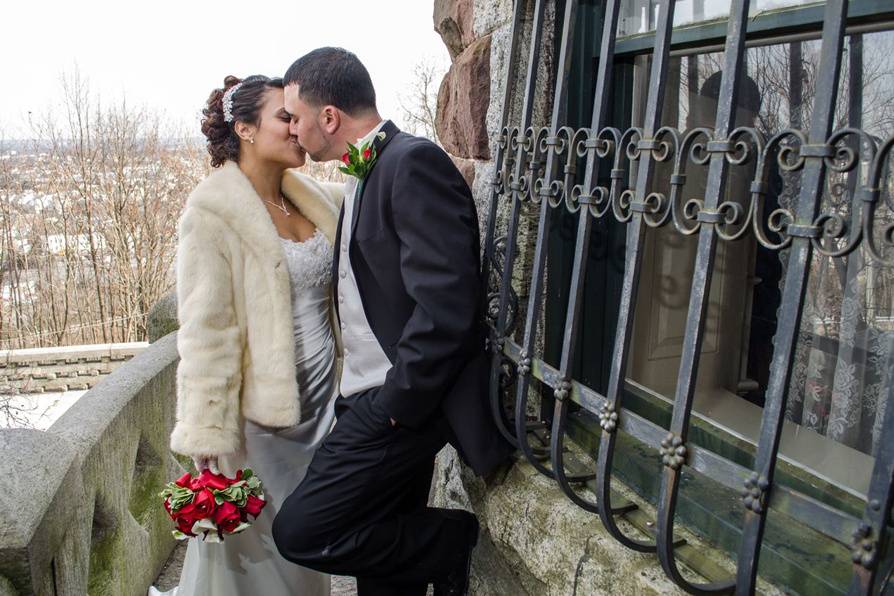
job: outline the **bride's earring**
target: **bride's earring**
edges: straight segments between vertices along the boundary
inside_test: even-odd
[[[254,139],[252,136],[249,140],[250,144],[254,144]]]

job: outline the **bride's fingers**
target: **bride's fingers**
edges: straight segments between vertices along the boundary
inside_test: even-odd
[[[214,474],[220,474],[217,457],[212,456],[208,458],[207,462],[207,466],[209,470]]]

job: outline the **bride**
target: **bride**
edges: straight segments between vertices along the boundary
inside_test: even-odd
[[[284,110],[282,80],[253,75],[243,80],[227,76],[223,88],[213,91],[203,112],[202,128],[214,171],[191,192],[180,222],[177,258],[178,332],[177,415],[170,448],[193,458],[198,469],[210,468],[232,476],[238,468],[251,468],[264,484],[267,507],[248,530],[215,544],[190,539],[178,588],[177,596],[299,593],[305,596],[329,595],[329,576],[288,563],[279,554],[271,536],[271,525],[278,508],[303,477],[314,451],[333,425],[337,351],[329,291],[332,243],[344,185],[318,182],[289,169],[304,165],[306,155],[289,134],[289,114]]]

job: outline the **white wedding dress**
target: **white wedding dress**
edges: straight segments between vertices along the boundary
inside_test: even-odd
[[[244,425],[245,439],[243,452],[220,459],[219,468],[230,477],[240,468],[250,467],[262,481],[268,504],[250,528],[239,534],[227,537],[223,543],[207,543],[190,538],[178,587],[163,593],[150,587],[149,596],[277,596],[282,595],[321,596],[330,594],[330,577],[294,564],[282,558],[276,548],[271,535],[272,521],[282,502],[297,486],[305,474],[313,453],[331,429],[334,418],[334,399],[337,391],[335,343],[330,326],[329,314],[332,248],[325,236],[318,229],[311,238],[301,243],[281,239],[290,275],[297,379],[301,398],[301,424],[285,429],[271,429],[246,421]]]

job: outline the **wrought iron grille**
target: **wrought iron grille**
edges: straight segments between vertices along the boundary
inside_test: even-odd
[[[533,0],[533,18],[525,20],[529,2],[516,0],[508,77],[519,68],[523,29],[531,27],[521,113],[518,125],[509,125],[513,90],[507,82],[490,196],[484,267],[491,284],[487,307],[493,357],[490,393],[492,412],[501,432],[539,472],[553,479],[569,499],[598,518],[613,538],[632,550],[656,553],[666,574],[687,592],[754,594],[769,510],[779,510],[823,535],[853,548],[853,575],[849,594],[876,594],[883,588],[894,481],[894,406],[887,409],[862,517],[820,502],[774,480],[810,265],[815,256],[841,257],[861,248],[877,266],[894,268],[894,225],[889,224],[892,206],[886,185],[894,138],[876,139],[858,127],[832,128],[848,15],[848,0],[828,0],[824,7],[820,58],[809,129],[787,128],[766,139],[756,128],[734,125],[749,23],[749,0],[732,0],[725,41],[715,126],[681,130],[661,123],[676,2],[659,0],[644,123],[625,130],[612,126],[609,106],[621,0],[606,0],[590,127],[567,127],[565,110],[579,0],[566,0],[555,17],[561,28],[550,126],[533,127],[532,119],[547,0]],[[749,236],[787,260],[778,323],[753,468],[746,467],[689,441],[700,350],[705,334],[706,312],[718,246]],[[626,407],[623,398],[646,236],[661,227],[698,240],[670,426],[662,427]],[[680,572],[674,528],[682,471],[689,467],[725,487],[741,491],[744,520],[734,577],[697,584]],[[572,361],[580,339],[583,288],[591,234],[597,221],[610,218],[626,227],[625,267],[608,381],[604,394],[573,378]],[[626,535],[617,518],[637,508],[634,503],[614,503],[611,482],[619,432],[654,448],[663,465],[653,541]],[[537,332],[542,312],[550,223],[561,209],[577,218],[575,250],[559,365],[553,367],[537,354]],[[578,474],[566,471],[565,446],[571,404],[598,417],[601,435],[594,469]],[[537,232],[525,308],[521,308],[512,284],[522,208],[537,210]],[[799,174],[801,182],[794,205],[766,209],[767,175],[771,166]],[[829,174],[856,173],[861,181],[849,194],[849,216],[823,211],[821,197]],[[555,401],[548,428],[527,418],[529,393],[533,379],[550,390]],[[724,199],[731,169],[748,167],[751,179],[746,204]],[[680,191],[693,167],[707,170],[704,196],[685,200]],[[892,341],[884,393],[894,405],[894,345]],[[574,489],[584,481],[596,488],[593,502]],[[498,209],[509,206],[505,235],[498,228]],[[610,184],[599,185],[599,168],[610,168]],[[532,433],[545,431],[549,444],[532,442]],[[665,180],[656,177],[657,166],[673,170]],[[635,185],[627,188],[629,169],[636,169]]]

